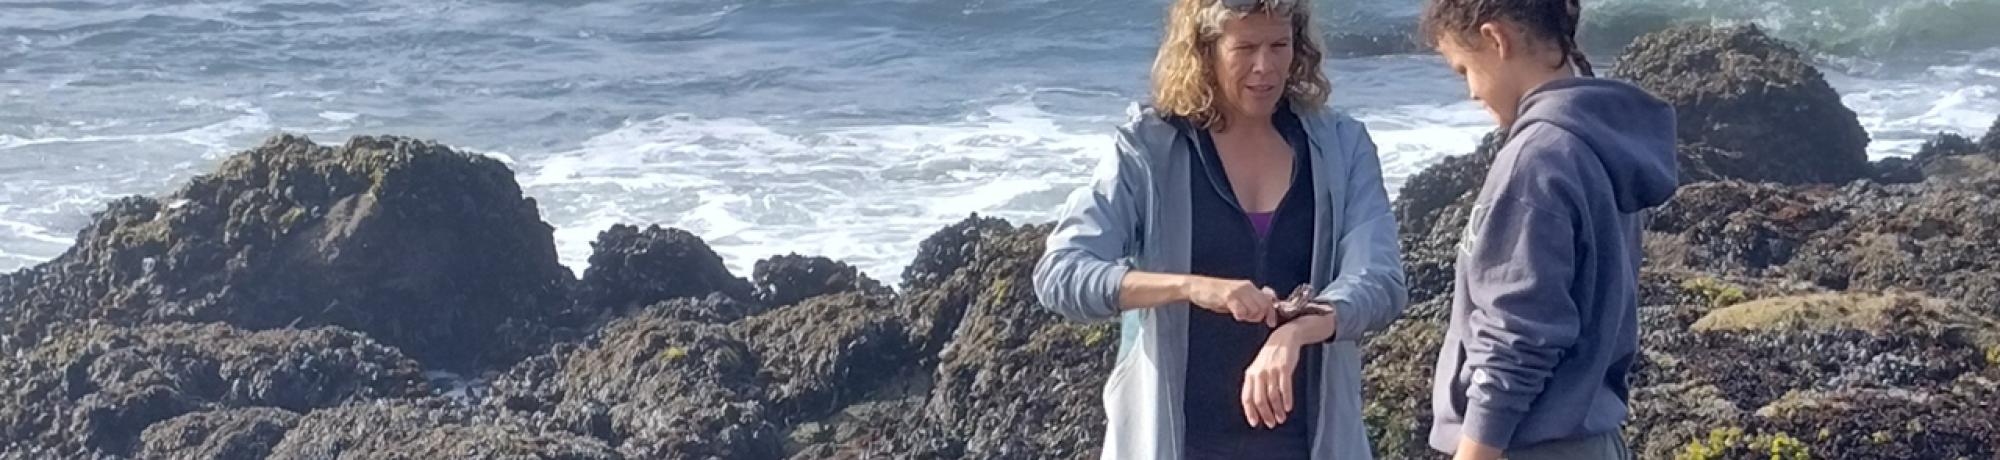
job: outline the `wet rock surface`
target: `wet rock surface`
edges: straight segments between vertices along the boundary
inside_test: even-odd
[[[270,408],[295,413],[357,401],[424,395],[430,391],[414,361],[357,333],[333,328],[252,332],[221,324],[171,324],[136,327],[89,325],[61,333],[0,367],[0,393],[9,403],[0,407],[0,451],[30,452],[51,457],[128,456],[135,454],[146,431],[156,432],[145,446],[164,449],[242,449],[231,445],[265,439],[252,432],[242,440],[195,441],[180,445],[167,444],[165,437],[200,427],[270,430],[287,425],[281,416],[260,422],[217,420],[172,422],[180,428],[155,425],[191,413],[230,408]]]
[[[748,338],[751,348],[760,359],[763,376],[769,383],[767,398],[786,420],[806,420],[820,418],[856,400],[866,392],[903,373],[915,354],[904,324],[880,298],[857,292],[849,292],[816,297],[733,324],[738,336]]]
[[[541,429],[520,418],[494,414],[466,408],[451,402],[431,399],[397,401],[380,400],[318,410],[300,418],[296,425],[272,451],[272,459],[384,458],[545,459],[585,460],[665,457],[636,457],[613,450],[604,441],[558,430]]]
[[[541,426],[592,436],[616,447],[619,452],[639,458],[767,458],[777,455],[778,435],[757,356],[728,326],[675,319],[670,309],[649,308],[613,321],[578,345],[561,347],[550,354],[530,358],[497,379],[487,404],[510,411]]]
[[[267,458],[289,430],[296,426],[299,415],[287,410],[265,407],[255,407],[190,413],[153,424],[142,433],[138,458]]]

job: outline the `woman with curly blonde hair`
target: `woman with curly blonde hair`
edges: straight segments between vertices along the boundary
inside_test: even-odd
[[[1374,145],[1361,123],[1325,107],[1329,87],[1307,0],[1175,0],[1153,71],[1152,104],[1131,109],[1132,120],[1118,130],[1117,149],[1101,161],[1091,182],[1070,195],[1034,273],[1036,292],[1043,306],[1076,321],[1121,321],[1119,357],[1104,391],[1108,421],[1104,458],[1232,458],[1371,459],[1360,411],[1361,361],[1356,341],[1399,317],[1407,299],[1396,233]]]

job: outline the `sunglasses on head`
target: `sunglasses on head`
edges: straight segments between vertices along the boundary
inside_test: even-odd
[[[1268,2],[1271,6],[1276,7],[1288,4],[1291,0],[1220,0],[1220,3],[1228,9],[1239,11],[1247,11],[1255,8]]]

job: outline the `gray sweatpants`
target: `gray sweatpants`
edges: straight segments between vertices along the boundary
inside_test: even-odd
[[[1509,450],[1503,457],[1509,460],[1630,460],[1634,458],[1620,432],[1612,432],[1582,438],[1553,441]]]

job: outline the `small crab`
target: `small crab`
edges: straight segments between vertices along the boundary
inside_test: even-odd
[[[1313,300],[1314,294],[1312,287],[1309,283],[1299,285],[1288,297],[1279,301],[1276,305],[1280,323],[1286,323],[1301,317],[1316,315],[1326,315],[1334,313],[1334,309],[1331,305]]]

